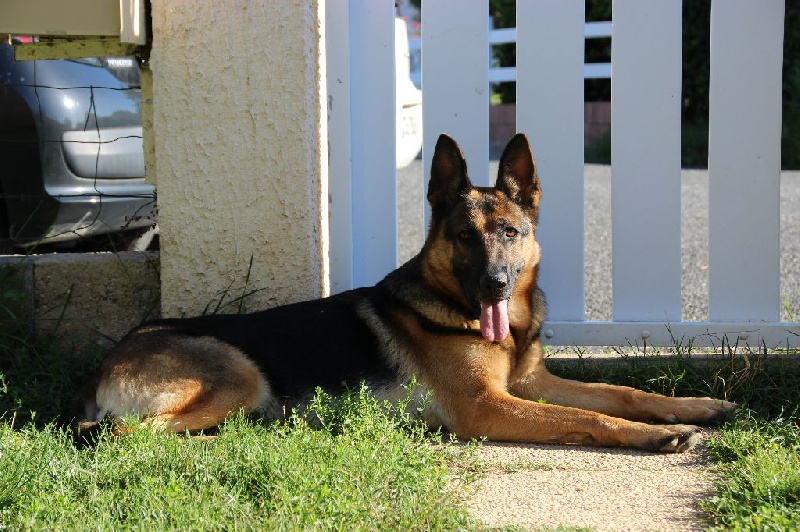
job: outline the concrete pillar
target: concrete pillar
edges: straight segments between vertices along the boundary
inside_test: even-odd
[[[153,45],[151,59],[153,78],[153,120],[161,249],[162,314],[167,317],[197,314],[227,290],[229,300],[247,291],[259,290],[248,298],[247,311],[327,295],[327,138],[325,104],[324,0],[152,0]]]

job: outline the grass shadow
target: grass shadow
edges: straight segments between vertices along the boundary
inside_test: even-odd
[[[14,419],[15,426],[22,426],[31,422],[40,427],[54,422],[61,423],[69,422],[72,398],[84,382],[99,366],[104,352],[100,347],[92,345],[76,348],[61,338],[58,329],[36,335],[26,314],[24,302],[29,298],[15,268],[0,268],[0,419]]]

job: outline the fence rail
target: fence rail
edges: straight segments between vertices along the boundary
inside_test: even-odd
[[[421,38],[411,38],[409,42],[409,52],[411,56],[411,78],[417,87],[421,87]],[[612,38],[612,24],[609,20],[605,22],[585,22],[584,27],[584,39],[607,38]],[[490,46],[517,43],[517,28],[501,28],[499,29],[490,29],[488,36]],[[488,79],[489,83],[513,82],[517,81],[516,67],[510,67],[490,66]],[[585,63],[584,68],[584,79],[611,79],[611,63]]]

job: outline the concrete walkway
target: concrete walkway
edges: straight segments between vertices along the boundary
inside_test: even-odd
[[[696,502],[710,494],[712,474],[708,471],[704,442],[690,452],[679,454],[655,454],[623,449],[608,449],[574,446],[503,444],[486,442],[478,452],[478,456],[487,462],[489,471],[482,479],[470,486],[469,511],[490,528],[514,525],[529,529],[554,528],[560,526],[587,527],[597,531],[673,531],[702,530],[706,528]]]

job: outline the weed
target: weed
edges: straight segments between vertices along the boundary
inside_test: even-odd
[[[251,275],[253,266],[254,256],[251,255],[242,288],[240,294],[227,300],[231,294],[234,285],[236,281],[232,280],[228,287],[219,292],[215,296],[215,300],[209,302],[203,310],[202,315],[213,315],[218,314],[231,307],[235,308],[237,314],[242,314],[246,312],[246,303],[249,297],[263,290],[263,288],[250,288]]]
[[[783,298],[783,302],[784,308],[787,314],[789,322],[795,322],[797,321],[795,312],[789,301],[787,296],[784,293]]]
[[[552,471],[564,468],[553,462],[541,462],[525,460],[502,464],[501,467],[505,473],[515,473],[523,471]]]
[[[24,263],[14,266],[0,268],[0,420],[15,417],[20,427],[33,420],[40,426],[57,420],[68,421],[71,415],[71,404],[76,392],[99,365],[103,354],[98,345],[86,345],[79,349],[64,340],[57,327],[34,334],[27,304],[29,300],[20,276]],[[62,321],[66,308],[66,304],[61,310],[57,321]]]
[[[750,411],[743,409],[729,425],[717,436],[711,438],[708,444],[709,451],[720,463],[714,468],[717,475],[715,495],[702,503],[702,507],[708,514],[715,526],[725,529],[780,530],[796,530],[800,525],[800,429],[797,424],[796,413],[788,417],[781,417],[767,421]]]

